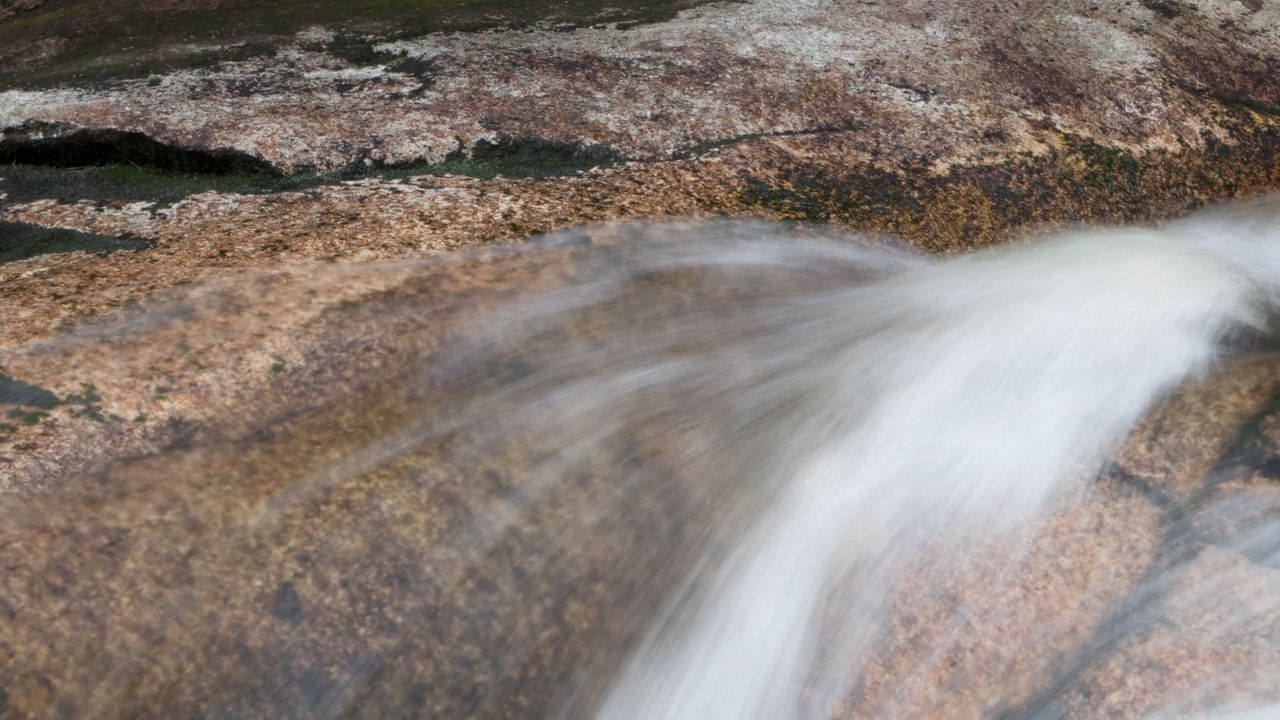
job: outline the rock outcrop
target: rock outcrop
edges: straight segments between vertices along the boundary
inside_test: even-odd
[[[366,550],[381,564],[344,586],[349,557],[308,555],[345,516],[340,503],[317,510],[320,521],[280,529],[274,545],[229,532],[240,495],[286,491],[305,453],[356,454],[414,411],[417,397],[393,371],[452,337],[427,322],[395,338],[361,336],[362,318],[415,277],[424,302],[513,279],[469,266],[466,252],[588,222],[657,216],[747,216],[831,223],[898,236],[927,251],[952,252],[999,241],[1042,224],[1157,221],[1208,202],[1280,187],[1280,1],[1178,0],[958,3],[941,0],[818,0],[658,3],[649,15],[466,17],[409,33],[383,17],[349,28],[335,21],[191,43],[157,32],[144,54],[155,64],[79,62],[102,38],[57,29],[78,3],[0,2],[0,59],[10,71],[0,84],[0,455],[0,510],[50,492],[50,522],[0,525],[0,628],[0,671],[0,717],[223,711],[238,716],[290,708],[316,715],[358,707],[371,718],[423,712],[523,717],[554,702],[535,690],[599,633],[618,633],[607,610],[634,594],[637,574],[619,578],[610,553],[670,518],[659,501],[619,509],[599,546],[568,552],[539,577],[515,568],[497,584],[467,576],[467,555],[443,557],[437,570],[457,581],[455,594],[409,601],[394,586],[429,587],[402,558],[430,549],[480,501],[512,490],[512,458],[485,458],[485,487],[457,488],[457,474],[479,468],[476,458],[416,454],[341,500],[360,504],[385,487],[386,510],[428,504],[434,512],[388,529],[351,526],[351,558]],[[1227,489],[1274,507],[1277,367],[1263,361],[1184,390],[1136,433],[1089,502],[1053,521],[1026,573],[1011,579],[988,548],[951,549],[946,587],[909,591],[847,712],[852,717],[1034,716],[1048,707],[1088,718],[1184,710],[1159,704],[1200,680],[1199,664],[1264,673],[1280,668],[1276,644],[1152,632],[1120,648],[1101,643],[1191,517],[1208,564],[1241,566],[1226,595],[1242,604],[1276,591],[1276,570],[1232,552],[1208,510]],[[976,629],[963,649],[969,664],[928,655],[930,637],[950,623],[959,597]],[[70,477],[102,480],[69,489],[67,508],[110,507],[92,528],[58,525],[57,484]],[[77,687],[115,671],[136,684],[119,705],[94,705]],[[219,2],[138,3],[147,12],[216,13]],[[525,664],[495,661],[486,644],[510,641],[524,654]],[[166,597],[184,622],[134,614]],[[554,538],[564,516],[507,543]],[[192,471],[213,455],[230,461],[224,473]],[[167,484],[188,474],[217,479],[190,489]],[[369,698],[354,689],[364,681],[400,694]],[[1214,618],[1184,617],[1178,627],[1208,627]],[[361,384],[365,372],[393,379],[384,387]],[[900,687],[909,668],[932,682]],[[282,658],[272,649],[292,643],[306,653]],[[1048,636],[1063,656],[1037,656]],[[195,594],[227,575],[216,597]],[[219,705],[235,682],[249,692]],[[451,257],[447,272],[422,257]],[[602,465],[635,457],[623,447]],[[652,547],[637,562],[662,565]]]
[[[663,214],[747,214],[836,222],[897,234],[934,251],[967,247],[1006,237],[1011,229],[1053,221],[1149,221],[1215,199],[1276,185],[1280,141],[1280,6],[1223,0],[1167,3],[1103,2],[968,4],[761,0],[703,5],[668,20],[633,26],[545,26],[382,39],[311,27],[252,57],[79,85],[17,86],[0,93],[0,160],[21,163],[0,171],[0,219],[155,240],[154,250],[93,259],[91,274],[72,256],[64,273],[44,258],[0,268],[5,297],[31,310],[29,319],[5,317],[0,336],[16,339],[99,308],[90,290],[107,290],[124,300],[176,280],[216,274],[225,266],[373,255],[381,257],[509,239],[585,221]],[[79,190],[31,194],[32,163],[56,166],[109,163],[123,171]],[[46,289],[74,276],[83,297],[50,304]]]

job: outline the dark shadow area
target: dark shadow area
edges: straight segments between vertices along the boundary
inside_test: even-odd
[[[51,253],[59,253],[79,251],[98,252],[109,252],[144,249],[154,246],[153,242],[136,238],[123,238],[82,232],[70,229],[50,228],[32,224],[0,221],[0,264]]]
[[[219,175],[238,174],[279,174],[267,161],[234,150],[222,149],[209,151],[185,148],[161,142],[141,133],[104,129],[69,129],[57,123],[29,123],[7,131],[0,138],[0,163],[68,167],[127,164],[158,169]]]
[[[480,141],[469,150],[460,150],[453,153],[442,162],[428,168],[434,174],[454,174],[485,178],[501,176],[517,178],[538,178],[570,175],[596,167],[608,167],[625,161],[625,157],[610,147],[601,144],[589,145],[536,138],[503,137],[496,141]]]
[[[14,164],[0,167],[0,193],[4,193],[8,202],[18,204],[44,199],[51,199],[65,203],[84,201],[101,202],[122,201],[129,202],[144,201],[169,204],[194,194],[211,191],[247,194],[256,194],[303,189],[322,183],[322,177],[302,172],[291,176],[266,175],[258,173],[247,175],[223,175],[158,169],[129,164],[93,165],[77,167],[62,167],[43,165]]]
[[[191,151],[160,143],[135,133],[92,132],[93,138],[73,137],[67,140],[0,143],[0,176],[0,192],[10,204],[46,199],[67,203],[83,202],[143,201],[169,204],[201,192],[260,194],[296,191],[362,178],[400,179],[426,175],[462,175],[476,177],[544,178],[570,175],[595,167],[608,167],[626,159],[605,145],[585,145],[534,138],[503,138],[495,142],[481,142],[469,151],[460,149],[436,164],[421,161],[383,166],[358,160],[341,169],[324,172],[304,168],[283,176],[263,161],[249,156]]]

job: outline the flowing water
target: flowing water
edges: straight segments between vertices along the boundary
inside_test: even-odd
[[[1123,695],[1147,716],[1269,717],[1280,691],[1280,492],[1271,478],[1270,404],[1232,442],[1227,410],[1205,411],[1182,436],[1166,401],[1182,383],[1211,373],[1251,377],[1272,393],[1280,375],[1265,357],[1228,374],[1222,360],[1263,343],[1280,289],[1280,201],[1264,199],[1200,213],[1158,229],[1079,230],[942,260],[833,230],[749,222],[651,223],[586,228],[484,253],[359,268],[290,270],[198,286],[57,339],[5,351],[1,361],[64,380],[92,374],[103,396],[184,397],[183,416],[149,432],[100,429],[99,443],[132,448],[120,458],[100,447],[26,465],[1,498],[0,715],[160,717],[532,717],[790,719],[846,717],[1083,717]],[[1111,463],[1140,420],[1180,442],[1212,446],[1218,424],[1228,452],[1188,483],[1190,460],[1138,478]],[[282,358],[267,373],[252,363],[266,349]]]

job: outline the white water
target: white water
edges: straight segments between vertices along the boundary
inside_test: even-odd
[[[789,369],[779,404],[788,408],[762,438],[738,438],[745,447],[768,442],[777,458],[765,483],[779,487],[776,498],[708,575],[679,596],[624,667],[597,716],[604,719],[781,720],[830,717],[858,666],[816,667],[815,659],[825,602],[836,585],[852,575],[858,588],[840,612],[869,619],[877,614],[896,557],[934,539],[1010,528],[1042,511],[1048,501],[1095,470],[1143,412],[1185,378],[1207,368],[1227,336],[1243,327],[1262,328],[1266,296],[1280,289],[1280,237],[1275,218],[1256,207],[1204,214],[1160,232],[1129,230],[1078,232],[1038,242],[915,267],[823,300],[821,331],[824,351]]]

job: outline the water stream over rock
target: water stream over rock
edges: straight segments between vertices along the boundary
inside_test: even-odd
[[[826,228],[745,222],[627,223],[562,232],[526,245],[378,265],[280,270],[176,290],[108,321],[0,354],[5,364],[111,368],[122,385],[207,394],[206,413],[130,455],[36,468],[0,498],[0,717],[475,717],[720,718],[1189,716],[1257,712],[1280,700],[1280,433],[1279,404],[1280,364],[1256,351],[1280,296],[1280,201],[1266,198],[1207,211],[1157,229],[1083,229],[941,260]],[[218,372],[246,372],[224,356],[239,343],[290,348],[260,395],[217,396]]]

